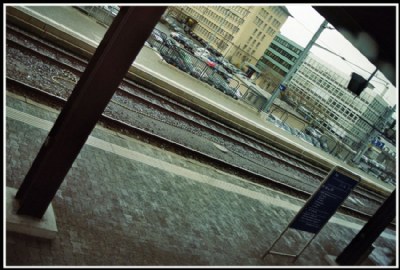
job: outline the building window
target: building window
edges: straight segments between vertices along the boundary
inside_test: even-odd
[[[274,19],[272,23],[273,26],[277,28],[279,28],[280,23],[279,22],[278,20]]]

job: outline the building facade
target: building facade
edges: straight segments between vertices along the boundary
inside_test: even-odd
[[[245,63],[249,63],[255,65],[269,46],[290,14],[286,8],[282,6],[246,6],[242,5],[228,6],[213,6],[171,6],[167,13],[187,21],[189,18],[197,22],[191,29],[198,36],[210,43],[210,45],[219,52],[233,64],[239,67]]]
[[[264,53],[262,57],[257,61],[256,67],[263,71],[259,77],[256,83],[268,91],[271,92],[276,88],[286,75],[294,64],[303,50],[304,48],[279,33],[278,33],[270,45]]]
[[[384,115],[389,105],[382,97],[374,94],[372,88],[371,84],[357,97],[347,89],[350,77],[324,62],[312,54],[308,54],[306,58],[292,78],[288,86],[289,92],[297,98],[298,102],[304,104],[313,114],[313,123],[338,138],[351,147],[357,148],[358,144],[367,138],[374,128],[382,122],[381,116]]]
[[[191,5],[187,6],[170,6],[166,13],[184,22],[190,20],[195,22],[191,27],[191,31],[207,42],[233,64],[240,68],[246,63],[254,65],[266,75],[258,78],[256,83],[264,89],[275,89],[275,81],[279,82],[287,73],[294,64],[302,51],[302,47],[279,33],[280,28],[290,15],[287,9],[282,6],[250,6],[240,5],[230,6]],[[293,96],[297,96],[298,101],[313,113],[313,124],[327,131],[351,147],[357,148],[358,143],[366,138],[380,120],[379,116],[384,113],[388,105],[381,97],[373,95],[372,89],[367,88],[359,97],[355,97],[347,88],[350,79],[348,75],[342,73],[310,53],[289,82],[288,89]],[[267,83],[272,87],[266,87]],[[272,76],[276,78],[271,81]],[[269,76],[268,71],[272,72]],[[369,87],[373,87],[370,83]]]
[[[262,57],[258,60],[256,65],[259,69],[264,70],[273,70],[284,78],[290,69],[294,64],[303,50],[304,48],[279,33],[278,33],[270,45],[264,53]]]

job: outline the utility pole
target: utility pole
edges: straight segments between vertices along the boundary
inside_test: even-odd
[[[280,92],[285,90],[287,86],[288,83],[303,61],[307,55],[309,51],[316,41],[322,32],[326,27],[328,23],[328,21],[324,20],[322,24],[320,26],[318,30],[314,35],[295,63],[291,68],[279,86],[275,90],[265,106],[264,109],[265,112],[269,112],[274,100],[278,96]]]

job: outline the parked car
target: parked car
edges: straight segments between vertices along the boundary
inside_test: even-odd
[[[296,136],[296,137],[300,137],[299,136],[301,132],[300,130],[296,128],[292,128],[292,134]]]
[[[176,32],[178,32],[184,34],[185,32],[181,25],[177,22],[172,22],[174,23],[170,24],[171,29],[172,29]]]
[[[163,59],[168,63],[176,67],[185,72],[190,72],[190,69],[186,64],[183,59],[178,56],[179,55],[173,54],[164,54],[166,55],[162,55]]]
[[[368,165],[369,161],[369,160],[366,156],[362,155],[361,157],[361,161],[367,163]]]
[[[205,52],[197,52],[196,50],[195,55],[204,61],[208,66],[213,68],[216,67],[217,64],[211,60],[209,58],[210,55]]]
[[[150,36],[152,38],[161,43],[164,42],[164,39],[159,31],[157,31],[153,30]]]
[[[160,54],[166,62],[180,69],[185,72],[189,73],[192,69],[193,65],[189,57],[182,52],[182,50],[172,48],[172,49],[165,50],[161,50]]]
[[[238,98],[238,99],[242,98],[242,93],[238,90],[240,89],[236,89],[236,95]]]
[[[308,135],[303,133],[304,137],[303,135],[303,138],[301,138],[302,140],[311,145],[314,146],[314,144],[311,136]]]
[[[189,43],[189,39],[182,34],[183,33],[175,32],[171,32],[170,35],[172,38],[183,45],[185,45],[188,41]]]
[[[188,32],[190,36],[197,40],[198,37],[197,34],[196,34],[192,31],[190,31]]]
[[[184,29],[182,27],[178,26],[174,26],[173,29],[174,31],[182,33],[185,33]]]
[[[223,66],[219,65],[216,66],[216,70],[225,80],[229,80],[232,79],[232,75],[230,74],[229,73]]]
[[[166,16],[165,19],[166,23],[170,25],[173,25],[171,24],[175,23],[175,19],[174,18],[170,16]]]
[[[310,135],[318,139],[322,137],[321,136],[324,134],[321,131],[312,127],[309,126],[305,128],[305,130],[306,134]]]
[[[300,114],[307,120],[311,119],[312,117],[312,112],[302,105],[300,105],[299,107],[298,105],[297,111]]]
[[[165,39],[163,44],[167,47],[170,48],[182,47],[181,46],[178,42],[173,39],[169,38],[168,37],[166,40]]]
[[[184,48],[191,52],[193,55],[194,53],[198,47],[199,46],[192,41],[193,40],[188,39],[187,40],[184,45]]]
[[[213,81],[212,79],[211,85],[215,87],[217,89],[226,94],[233,96],[233,91],[223,80],[215,79]]]
[[[283,122],[282,123],[280,127],[282,129],[290,133],[291,133],[291,127],[287,124]]]
[[[211,60],[209,59],[205,59],[206,64],[210,67],[212,68],[216,67],[217,64]]]
[[[276,127],[281,128],[281,127],[283,123],[280,119],[275,116],[271,114],[269,114],[267,118],[267,120],[274,124]]]
[[[311,139],[314,146],[318,148],[321,148],[321,144],[319,140],[314,137],[311,136]]]
[[[212,55],[211,54],[206,48],[201,47],[197,49],[196,49],[194,53],[194,55],[199,57],[204,56],[208,57]]]
[[[120,9],[118,6],[104,6],[104,9],[108,11],[107,12],[114,17],[117,15]]]
[[[321,149],[323,149],[325,152],[329,152],[329,148],[327,142],[325,141],[321,141],[320,139]]]
[[[193,66],[190,71],[189,74],[196,78],[201,80],[204,81],[205,81],[206,77],[205,73],[204,75],[204,70],[197,66]]]

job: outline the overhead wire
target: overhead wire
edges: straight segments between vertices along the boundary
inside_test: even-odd
[[[354,70],[349,64],[351,64],[364,71],[364,72],[371,73],[371,72],[366,70],[355,64],[347,60],[347,59],[340,55],[334,52],[333,53],[333,49],[329,48],[330,47],[321,40],[319,42],[323,44],[325,47],[322,46],[316,43],[314,44],[321,48],[326,50],[342,59],[347,66],[351,69]],[[315,32],[312,31],[308,28],[301,22],[295,17],[293,16],[292,18],[306,30],[312,35],[316,32],[314,31]],[[336,30],[334,27],[328,26],[325,28],[331,30]]]
[[[326,48],[331,46],[326,45],[320,38],[319,41],[319,42],[325,46],[321,46],[319,43],[318,45],[315,41],[314,45],[331,53],[340,58],[351,70],[355,71],[355,69],[354,68],[350,66],[350,64],[357,67],[358,68],[369,74],[371,74],[371,72],[366,70],[363,68],[351,62],[341,55],[337,54],[331,49]],[[314,35],[315,31],[312,31],[308,28],[301,22],[299,20],[298,21],[296,17],[292,16],[293,19],[307,31],[312,35],[310,36]],[[331,30],[336,30],[334,27],[328,26],[325,28]],[[379,79],[385,82],[387,87],[387,82],[380,78],[375,75],[375,78]],[[364,103],[361,105],[364,107],[367,105]],[[378,81],[371,79],[371,81],[378,82]]]
[[[329,48],[330,46],[325,43],[320,39],[319,42],[325,46],[323,46],[317,43],[314,43],[314,45],[331,53],[340,58],[351,70],[355,71],[354,67],[351,67],[350,64],[365,72],[369,74],[371,74],[371,72],[348,60],[346,58],[339,54],[333,51],[333,49]],[[375,74],[371,81],[379,83],[386,86],[386,88],[389,84],[387,81],[377,76],[379,74]],[[316,32],[312,31],[295,17],[293,15],[292,18],[307,31],[312,35]],[[331,30],[336,30],[334,27],[328,26],[325,28]],[[376,79],[378,79],[383,82],[381,82],[377,81]]]

